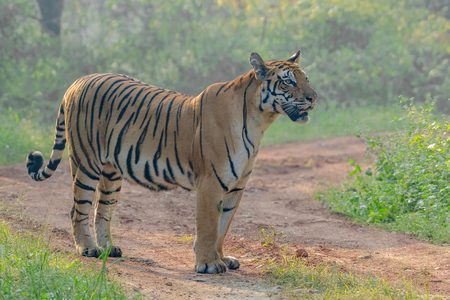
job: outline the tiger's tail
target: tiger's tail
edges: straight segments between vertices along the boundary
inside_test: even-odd
[[[33,180],[38,181],[43,181],[51,177],[54,172],[58,166],[62,158],[65,147],[66,141],[65,120],[64,115],[64,111],[65,97],[60,106],[59,112],[56,121],[55,136],[52,153],[49,162],[45,168],[41,171],[39,171],[42,166],[44,162],[43,156],[41,152],[37,151],[31,152],[27,157],[26,163],[29,175]]]

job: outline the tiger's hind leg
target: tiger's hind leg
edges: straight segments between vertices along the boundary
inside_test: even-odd
[[[97,189],[98,195],[97,201],[95,205],[95,223],[94,223],[98,248],[99,247],[103,249],[111,247],[109,256],[114,257],[122,257],[122,252],[120,248],[113,245],[110,229],[111,220],[114,209],[118,201],[122,183],[122,179],[120,173],[108,162],[103,169]]]
[[[73,180],[74,203],[70,214],[72,221],[72,231],[77,251],[84,256],[93,257],[97,257],[101,255],[101,250],[96,245],[90,233],[89,226],[89,214],[93,199],[95,199],[95,189],[99,180],[94,178],[97,176],[90,174],[83,173],[84,168],[80,168],[71,158],[70,163]]]

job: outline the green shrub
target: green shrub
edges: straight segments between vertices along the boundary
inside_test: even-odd
[[[350,161],[356,168],[349,174],[357,178],[352,181],[343,183],[340,188],[333,188],[318,197],[328,203],[332,209],[353,217],[361,221],[373,224],[380,224],[394,230],[413,233],[422,239],[430,240],[436,243],[450,243],[450,152],[449,147],[450,139],[447,134],[450,129],[450,124],[447,116],[436,117],[433,113],[434,103],[429,97],[425,106],[417,107],[412,104],[405,105],[407,126],[405,130],[398,130],[385,137],[376,137],[362,136],[363,140],[368,144],[368,149],[376,158],[374,169],[370,168],[364,172],[356,162]]]

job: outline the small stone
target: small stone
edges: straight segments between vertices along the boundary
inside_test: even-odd
[[[362,231],[366,231],[365,228],[358,228],[357,231],[361,232]]]
[[[371,255],[366,255],[362,256],[359,256],[358,259],[370,259],[371,257]]]
[[[167,287],[168,286],[172,286],[172,283],[170,282],[166,282]]]
[[[309,289],[308,294],[319,294],[322,293],[318,290],[310,290]]]
[[[309,255],[305,249],[297,249],[296,251],[296,255],[297,259],[299,257],[308,257]]]

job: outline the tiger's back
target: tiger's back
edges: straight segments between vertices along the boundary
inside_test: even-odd
[[[152,190],[168,190],[179,186],[190,190],[195,189],[195,177],[193,157],[191,156],[193,139],[200,115],[195,116],[196,106],[195,97],[186,95],[149,85],[127,76],[114,74],[95,74],[78,79],[67,91],[64,104],[69,156],[84,166],[91,176],[100,176],[103,165],[110,163],[120,174],[123,178]]]

